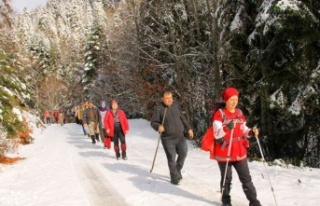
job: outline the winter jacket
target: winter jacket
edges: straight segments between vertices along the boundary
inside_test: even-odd
[[[93,121],[95,124],[96,126],[98,122],[98,116],[97,112],[95,108],[86,108],[83,113],[82,121],[83,119],[83,124],[88,124]]]
[[[104,126],[106,131],[110,130],[107,133],[108,136],[113,137],[114,135],[115,118],[115,114],[114,114],[112,109],[108,110],[105,116],[104,121]],[[124,135],[126,135],[129,130],[129,126],[126,115],[125,114],[123,110],[119,109],[118,108],[117,112],[119,119],[121,128]]]
[[[80,120],[82,120],[82,108],[78,108],[76,111],[76,115],[78,115],[76,117]]]
[[[182,137],[184,136],[184,132],[188,131],[191,127],[187,121],[184,114],[183,113],[180,106],[177,103],[173,102],[173,104],[169,107],[162,103],[159,105],[155,107],[151,121],[151,125],[154,130],[158,131],[159,126],[162,124],[162,120],[164,115],[165,108],[167,108],[166,115],[165,117],[163,127],[164,125],[164,131],[161,135],[161,138],[166,139],[170,139]]]
[[[50,116],[51,116],[49,111],[45,111],[44,116],[44,118],[50,118]]]
[[[57,119],[58,119],[59,112],[55,110],[53,114],[54,118]]]
[[[106,135],[104,131],[105,131],[104,122],[105,116],[107,112],[109,109],[109,107],[104,108],[100,108],[99,106],[98,110],[98,114],[99,130],[100,136],[103,137]]]
[[[105,116],[107,112],[109,109],[109,107],[101,108],[99,107],[97,111],[98,113],[98,117],[100,129],[104,129],[104,122]]]
[[[220,109],[215,112],[212,119],[213,123],[213,135],[215,139],[223,138],[224,140],[222,144],[215,144],[214,151],[214,159],[220,162],[224,162],[227,161],[228,152],[228,148],[231,138],[231,130],[227,130],[226,126],[230,121],[235,120],[235,126],[233,130],[232,142],[231,146],[230,161],[239,161],[245,159],[247,156],[247,147],[249,147],[249,142],[247,139],[250,135],[250,129],[246,125],[246,120],[241,110],[237,108],[234,113],[229,112],[226,108]]]

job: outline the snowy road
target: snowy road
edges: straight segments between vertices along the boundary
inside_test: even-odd
[[[27,159],[13,166],[16,169],[5,168],[5,172],[1,174],[1,180],[0,197],[0,206],[21,205],[82,205],[80,206],[95,205],[99,206],[106,205],[115,206],[126,205],[123,199],[107,181],[101,173],[94,167],[94,163],[88,155],[92,149],[94,152],[99,147],[91,145],[79,132],[78,125],[69,124],[63,127],[55,125],[50,126],[36,139],[34,144],[21,148],[20,155]],[[81,151],[86,149],[86,154]]]
[[[157,161],[153,173],[149,172],[158,134],[151,130],[146,120],[136,120],[131,126],[131,131],[127,138],[129,160],[116,160],[113,150],[104,150],[101,142],[93,146],[89,139],[82,134],[80,125],[68,124],[62,127],[57,125],[51,125],[38,136],[32,145],[24,146],[19,149],[20,156],[27,158],[18,164],[5,168],[1,175],[0,206],[23,205],[27,206],[44,205],[75,205],[84,206],[91,205],[95,206],[106,205],[110,206],[127,205],[179,205],[183,202],[187,205],[218,205],[219,194],[207,185],[202,185],[203,189],[199,190],[194,187],[197,183],[197,178],[190,177],[183,171],[184,179],[180,186],[174,186],[169,183],[168,170],[164,152],[160,145]],[[217,201],[212,200],[215,193]],[[144,130],[141,125],[149,128]],[[151,139],[146,139],[146,134]]]
[[[84,152],[78,151],[82,148],[90,147],[94,150],[93,152],[97,149],[95,145],[88,145],[88,142],[83,140],[83,135],[79,135],[77,130],[70,130],[69,133],[70,135],[68,139],[69,143],[76,146],[71,148],[72,152],[71,151],[72,160],[74,168],[77,173],[82,186],[89,201],[91,205],[102,206],[108,205],[113,206],[119,206],[126,205],[123,199],[108,182],[105,178],[103,174],[95,167],[94,159],[89,157],[92,152]],[[101,152],[102,157],[105,156]]]
[[[27,158],[17,164],[4,167],[0,165],[0,206],[93,206],[123,206],[127,205],[134,206],[194,206],[216,206],[220,205],[219,181],[220,177],[219,170],[216,163],[208,159],[208,154],[194,148],[190,143],[189,151],[185,166],[182,171],[183,179],[179,187],[169,184],[168,168],[163,148],[160,146],[155,166],[152,174],[149,173],[156,145],[158,134],[151,129],[148,122],[144,120],[130,120],[130,131],[127,137],[128,153],[128,160],[116,160],[114,151],[104,149],[101,143],[92,145],[90,140],[82,134],[81,126],[74,124],[68,124],[64,126],[52,125],[35,135],[34,144],[20,147],[19,156]],[[291,169],[276,167],[269,167],[270,173],[278,199],[279,206],[316,206],[320,200],[317,193],[320,188],[320,179],[319,170]],[[265,177],[263,164],[257,162],[253,162],[249,164],[253,179],[258,192],[258,197],[264,206],[273,206],[274,202],[268,181]],[[236,174],[233,179],[232,202],[234,206],[243,206],[248,205]],[[308,197],[307,204],[305,204],[305,193]]]

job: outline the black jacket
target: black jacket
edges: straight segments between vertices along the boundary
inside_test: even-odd
[[[173,102],[173,104],[169,107],[168,107],[162,103],[159,105],[155,107],[152,117],[151,121],[151,125],[154,130],[158,131],[158,127],[161,125],[164,114],[165,108],[167,108],[166,115],[164,121],[164,130],[165,130],[161,135],[162,138],[167,139],[183,137],[184,136],[184,132],[190,129],[191,129],[191,127],[187,121],[182,111],[180,106],[177,103]]]

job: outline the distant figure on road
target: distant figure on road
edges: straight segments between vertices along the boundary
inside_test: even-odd
[[[49,110],[45,110],[44,115],[44,120],[45,124],[50,124],[51,122],[51,114]]]
[[[59,113],[57,110],[54,110],[53,115],[56,125],[58,123],[58,119]]]
[[[111,137],[107,135],[105,128],[104,123],[105,116],[107,112],[110,108],[107,105],[105,100],[101,100],[98,109],[98,116],[99,122],[98,120],[99,128],[99,129],[101,140],[104,144],[104,148],[106,148],[110,149],[111,147],[111,143],[112,139]]]
[[[58,118],[58,122],[62,127],[64,125],[64,121],[65,115],[62,109],[59,110]]]

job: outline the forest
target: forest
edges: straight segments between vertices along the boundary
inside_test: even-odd
[[[197,147],[210,123],[213,104],[221,99],[221,90],[230,86],[238,88],[240,92],[240,106],[247,118],[248,126],[257,125],[260,130],[260,138],[267,161],[282,159],[287,163],[320,167],[320,87],[320,1],[316,0],[156,0],[49,0],[46,6],[19,13],[13,11],[8,0],[0,0],[0,156],[5,153],[5,140],[20,137],[25,143],[30,141],[25,121],[18,119],[16,108],[32,111],[41,116],[45,109],[70,109],[88,99],[96,103],[103,99],[108,100],[117,99],[130,118],[141,118],[150,119],[154,106],[160,102],[160,92],[167,88],[174,92],[175,101],[180,103],[195,132]],[[250,158],[261,158],[256,142],[251,140]]]

